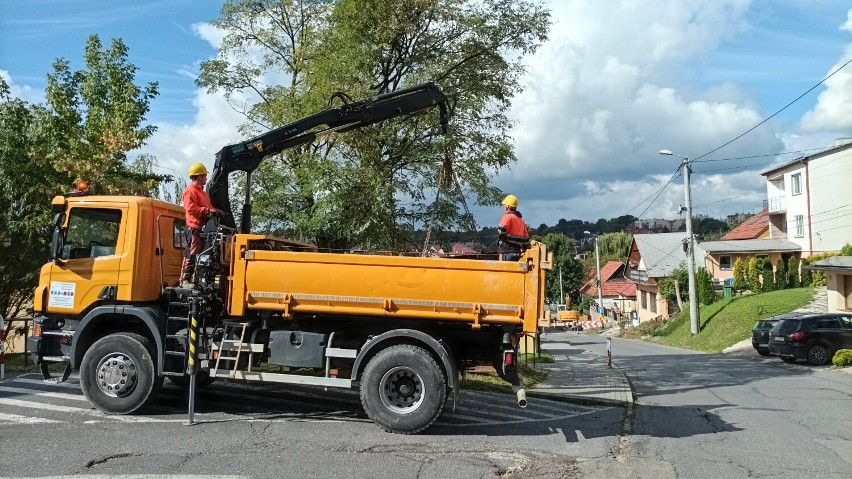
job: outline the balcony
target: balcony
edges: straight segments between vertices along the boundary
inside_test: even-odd
[[[629,269],[628,272],[628,278],[633,281],[641,283],[647,283],[649,279],[647,271],[645,270]]]
[[[781,197],[776,197],[763,200],[763,205],[764,209],[767,209],[769,214],[780,213],[785,213],[787,210],[786,202],[787,198],[784,196],[779,196]]]

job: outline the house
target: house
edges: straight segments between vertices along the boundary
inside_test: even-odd
[[[626,277],[627,267],[624,263],[616,261],[610,261],[602,267],[600,273],[602,285],[601,292],[601,301],[605,309],[616,313],[627,314],[635,310],[636,290],[636,282]],[[597,278],[592,278],[580,289],[580,293],[589,296],[596,302],[598,297]]]
[[[838,251],[852,238],[852,222],[848,221],[852,213],[852,190],[849,186],[850,174],[850,162],[849,157],[852,152],[852,138],[838,139],[835,146],[797,159],[762,173],[766,177],[767,195],[765,202],[769,220],[769,238],[785,238],[800,246],[802,256],[807,257],[816,253]]]
[[[765,238],[763,239],[747,239],[720,241],[701,242],[699,247],[707,253],[702,262],[696,257],[696,267],[705,267],[712,278],[722,280],[733,278],[733,271],[736,260],[740,259],[746,262],[752,257],[771,259],[773,267],[779,258],[786,263],[791,256],[800,256],[802,250],[798,244],[783,238]]]
[[[722,241],[739,240],[747,240],[765,238],[769,236],[769,220],[768,209],[764,208],[763,210],[756,214],[749,217],[721,238]]]
[[[833,313],[838,312],[848,312],[852,311],[852,256],[834,256],[813,263],[804,267],[808,269],[826,272],[827,286],[827,295],[828,311]]]
[[[639,235],[634,235],[629,258],[630,264],[628,275],[637,284],[637,310],[640,321],[645,321],[659,317],[667,317],[676,311],[676,305],[671,304],[659,295],[659,281],[671,275],[673,271],[682,266],[686,267],[687,256],[685,251],[687,236],[684,232]],[[700,245],[696,244],[695,251],[696,267],[701,266],[701,260],[707,255]],[[688,292],[682,292],[685,297]]]

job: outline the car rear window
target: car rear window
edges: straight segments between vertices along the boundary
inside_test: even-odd
[[[759,320],[756,325],[754,329],[763,330],[768,330],[772,328],[777,322],[777,320]]]
[[[798,330],[801,320],[797,319],[785,319],[780,321],[778,325],[774,329],[777,334],[787,334],[792,333]]]

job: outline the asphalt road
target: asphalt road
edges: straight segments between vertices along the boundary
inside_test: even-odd
[[[106,416],[92,409],[83,397],[75,380],[61,385],[44,384],[35,374],[0,381],[0,477],[35,477],[196,479],[208,477],[255,478],[351,477],[356,478],[655,478],[817,477],[821,479],[852,477],[852,374],[804,365],[786,365],[776,358],[762,358],[747,350],[739,355],[702,354],[635,341],[613,339],[614,365],[625,370],[637,394],[633,409],[532,399],[527,409],[518,409],[512,396],[467,391],[454,409],[451,401],[439,421],[422,435],[404,436],[385,433],[365,417],[356,392],[280,385],[256,386],[217,383],[199,393],[195,426],[187,426],[184,391],[170,385],[144,414],[126,417]],[[605,356],[606,338],[559,332],[573,346]]]
[[[422,435],[406,436],[385,433],[365,416],[356,391],[272,385],[267,387],[216,383],[199,393],[195,426],[185,426],[187,418],[183,391],[173,386],[165,388],[160,397],[144,414],[132,416],[106,416],[92,409],[83,396],[75,379],[61,385],[45,384],[35,375],[13,378],[0,383],[0,477],[58,476],[91,478],[119,477],[196,478],[200,476],[300,478],[348,477],[357,478],[395,478],[577,477],[577,461],[606,460],[618,439],[625,412],[619,407],[572,404],[536,399],[525,409],[518,408],[512,395],[465,392],[454,409],[451,400],[441,418]]]
[[[767,477],[811,478],[852,478],[852,374],[824,367],[814,367],[803,364],[787,365],[775,356],[764,358],[749,349],[733,354],[703,354],[643,342],[615,338],[612,345],[614,365],[625,371],[635,391],[636,402],[619,459],[600,477],[711,478]],[[606,355],[606,339],[601,336],[574,336],[572,346]]]

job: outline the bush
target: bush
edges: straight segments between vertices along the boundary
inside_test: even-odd
[[[799,287],[800,282],[799,275],[799,259],[795,256],[791,256],[788,261],[787,266],[787,288],[791,289]]]
[[[733,274],[734,282],[734,287],[737,291],[746,289],[747,285],[747,264],[739,257],[734,263],[734,270]]]
[[[776,262],[775,279],[775,290],[782,290],[787,288],[787,271],[786,264],[783,260],[779,258]]]
[[[835,354],[833,358],[832,362],[835,367],[841,368],[848,367],[852,367],[852,350],[848,349],[839,349]]]
[[[842,247],[840,254],[842,256],[852,256],[852,244],[848,243]]]
[[[696,273],[696,279],[698,298],[701,304],[709,305],[715,301],[715,293],[714,293],[712,281],[708,272],[705,268],[699,268]]]
[[[747,270],[748,287],[752,292],[756,293],[760,292],[760,274],[757,263],[757,259],[753,257],[749,259]]]
[[[775,287],[773,275],[773,269],[771,261],[767,260],[763,262],[762,271],[762,285],[761,292],[768,292],[773,291]]]

